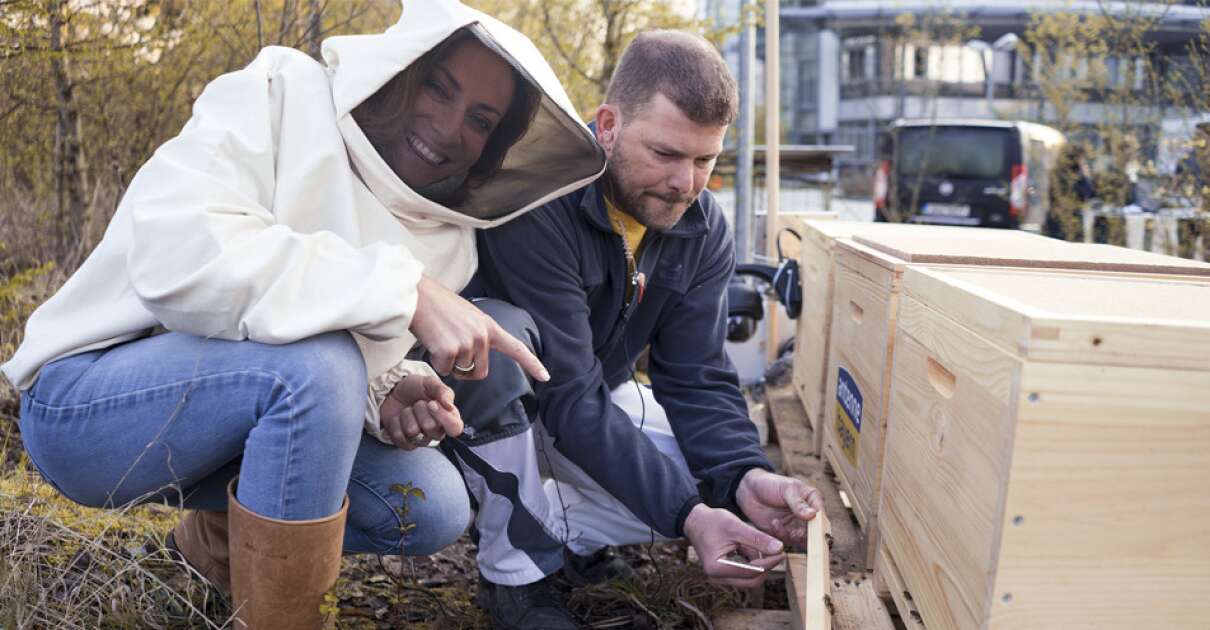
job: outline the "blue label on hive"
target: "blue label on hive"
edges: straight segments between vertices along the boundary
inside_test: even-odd
[[[856,466],[858,457],[858,440],[861,428],[863,399],[860,389],[847,370],[839,367],[837,386],[837,413],[834,427],[839,445],[846,458],[852,466]]]

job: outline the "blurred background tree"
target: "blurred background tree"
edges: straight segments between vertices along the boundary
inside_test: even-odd
[[[83,260],[99,240],[126,186],[156,147],[177,133],[190,115],[192,102],[211,79],[249,63],[263,45],[289,45],[317,55],[320,41],[331,34],[380,31],[398,18],[399,3],[386,0],[344,0],[338,3],[313,0],[106,0],[11,0],[0,2],[0,144],[6,159],[0,164],[0,362],[9,358],[19,344],[25,319]],[[0,382],[0,411],[13,412],[15,395],[6,382]]]
[[[644,30],[659,28],[683,30],[698,33],[720,47],[726,38],[737,32],[738,26],[720,27],[686,12],[679,2],[643,0],[467,0],[467,4],[493,15],[529,36],[555,70],[576,107],[587,119],[601,102],[622,52],[636,34]]]
[[[1163,136],[1165,121],[1190,119],[1210,110],[1210,93],[1196,86],[1210,85],[1210,21],[1205,22],[1179,51],[1161,51],[1160,27],[1168,9],[1162,4],[1134,1],[1115,4],[1115,10],[1037,13],[1031,20],[1017,51],[1034,83],[1036,102],[1031,112],[1002,112],[1004,116],[1030,118],[1055,126],[1066,134],[1070,143],[1065,167],[1054,171],[1052,217],[1069,241],[1082,238],[1082,187],[1089,188],[1106,207],[1120,207],[1135,204],[1160,204],[1173,207],[1199,207],[1210,197],[1205,172],[1192,168],[1160,168],[1150,156],[1166,152],[1179,156],[1197,156],[1197,143],[1205,143],[1205,133],[1188,133],[1179,138]],[[1077,111],[1097,108],[1096,124],[1078,123]],[[1123,233],[1102,235],[1112,242],[1124,241]],[[1121,232],[1125,225],[1119,222],[1108,226],[1111,232]]]
[[[57,289],[99,241],[128,183],[157,146],[176,134],[188,119],[192,103],[211,79],[248,64],[263,46],[283,44],[319,57],[321,40],[335,34],[380,32],[399,18],[400,0],[0,0],[0,141],[5,159],[0,164],[0,363],[16,350],[27,315]],[[579,110],[589,117],[600,101],[623,48],[639,31],[650,28],[677,28],[701,33],[719,44],[730,32],[698,20],[677,2],[629,0],[471,0],[467,2],[528,34],[551,64]],[[15,392],[0,378],[0,413],[15,414]]]

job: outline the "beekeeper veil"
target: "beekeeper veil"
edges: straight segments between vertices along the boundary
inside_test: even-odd
[[[452,0],[411,0],[403,3],[401,19],[383,34],[333,37],[324,42],[323,55],[330,74],[338,124],[356,172],[383,204],[404,222],[438,222],[478,228],[492,227],[593,181],[604,169],[605,155],[583,123],[545,59],[525,36],[491,17]],[[508,64],[491,64],[492,82],[499,84],[502,70],[511,73],[512,98],[471,167],[413,189],[391,168],[405,168],[387,158],[392,150],[409,151],[434,165],[443,160],[426,145],[400,128],[397,138],[390,117],[415,103],[415,96],[445,57],[467,40],[476,42]]]

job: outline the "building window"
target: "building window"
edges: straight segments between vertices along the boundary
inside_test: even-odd
[[[918,79],[925,79],[928,75],[928,65],[929,49],[926,47],[913,47],[912,62],[912,68],[911,77]]]
[[[874,78],[872,71],[873,66],[874,46],[875,39],[872,35],[844,38],[841,54],[841,76],[843,82],[861,82]]]
[[[846,74],[848,81],[852,82],[866,79],[865,72],[865,50],[860,48],[848,50],[843,53],[847,56],[846,69]]]

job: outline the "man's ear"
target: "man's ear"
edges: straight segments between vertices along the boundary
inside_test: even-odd
[[[613,146],[617,139],[622,127],[622,113],[616,105],[604,104],[597,109],[595,117],[596,133],[598,141],[606,152],[607,158],[611,155]]]

